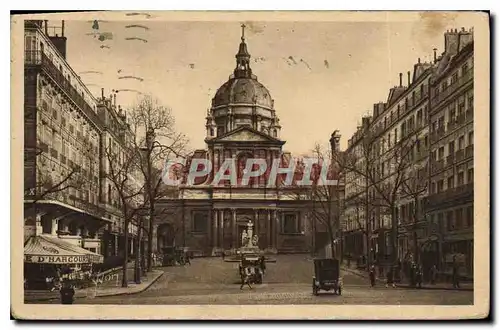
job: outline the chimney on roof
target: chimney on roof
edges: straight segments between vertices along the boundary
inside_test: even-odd
[[[65,22],[66,21],[62,20],[62,37],[64,37]]]
[[[101,88],[101,95],[103,102],[105,98],[104,93],[104,88]]]
[[[44,20],[45,34],[48,35],[48,20]]]
[[[113,96],[113,105],[116,110],[116,93],[114,93]]]
[[[422,63],[421,62],[420,56],[418,59],[418,64]]]
[[[435,48],[433,49],[434,53],[434,63],[438,62],[437,61],[437,48]]]
[[[411,82],[411,72],[409,71],[407,72],[408,80],[408,86],[410,86]]]
[[[399,87],[402,87],[402,78],[403,74],[401,73],[399,73]]]

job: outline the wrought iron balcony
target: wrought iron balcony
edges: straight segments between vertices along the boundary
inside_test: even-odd
[[[82,111],[92,122],[96,124],[100,122],[100,121],[97,115],[91,107],[71,84],[63,74],[43,52],[39,51],[25,51],[25,65],[39,65],[57,84],[66,94]]]
[[[431,162],[431,171],[434,172],[438,171],[444,168],[444,159],[442,159],[440,160]]]
[[[459,78],[454,83],[450,85],[443,91],[438,94],[434,95],[434,96],[431,100],[431,107],[434,107],[433,108],[438,104],[444,100],[459,88],[467,83],[471,80],[473,79],[473,68],[471,68],[468,70]]]
[[[458,200],[465,199],[469,199],[473,198],[473,194],[474,186],[472,182],[467,184],[463,185],[435,194],[428,196],[428,207],[435,207],[440,205],[446,202],[450,202],[451,203]]]

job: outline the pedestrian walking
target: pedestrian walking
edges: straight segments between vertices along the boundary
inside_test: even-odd
[[[423,276],[423,271],[421,266],[419,265],[416,270],[416,284],[418,288],[422,288]]]
[[[459,266],[456,260],[456,256],[453,256],[452,274],[453,288],[460,288],[459,277]]]
[[[60,289],[61,303],[64,304],[73,304],[74,300],[75,291],[73,287],[69,281],[65,281],[62,285],[62,288]]]
[[[241,280],[241,283],[240,290],[242,290],[245,284],[251,289],[252,289],[252,287],[250,283],[251,274],[251,270],[247,267],[244,267],[240,266],[239,268]]]
[[[373,264],[370,268],[369,275],[370,282],[370,286],[373,287],[375,286],[375,267]]]
[[[436,284],[437,273],[437,269],[436,265],[434,265],[431,267],[430,274],[430,281],[432,285]]]
[[[393,269],[394,268],[390,267],[387,273],[386,280],[386,287],[393,286],[391,287],[395,287],[393,273]]]
[[[260,267],[262,271],[263,276],[264,275],[266,271],[266,269],[265,256],[261,256],[260,259]]]
[[[411,263],[410,268],[410,286],[412,287],[416,287],[416,279],[417,273],[416,275],[417,270],[416,269],[416,265],[413,263]]]

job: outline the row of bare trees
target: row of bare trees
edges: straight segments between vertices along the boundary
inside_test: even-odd
[[[426,150],[422,136],[415,132],[402,137],[398,140],[384,141],[383,136],[369,130],[366,130],[356,145],[341,153],[332,145],[330,149],[324,148],[317,144],[312,152],[320,162],[329,161],[330,171],[338,181],[338,185],[326,185],[314,184],[307,192],[309,218],[315,229],[318,225],[327,232],[332,251],[332,257],[337,256],[334,247],[342,235],[341,231],[347,218],[348,208],[350,220],[355,222],[357,229],[361,232],[368,251],[368,264],[372,264],[371,255],[371,236],[375,229],[382,227],[390,229],[392,263],[397,261],[398,235],[409,235],[412,242],[414,253],[418,253],[416,227],[423,215],[423,199],[427,192],[428,184],[427,163],[424,157]],[[412,205],[404,215],[399,211],[402,203],[408,203]],[[406,219],[407,230],[403,232],[400,228],[402,217]]]
[[[124,222],[124,231],[125,239],[122,286],[127,286],[127,268],[129,244],[129,228],[132,223],[137,229],[137,236],[134,249],[136,253],[135,280],[140,282],[140,243],[143,233],[147,234],[148,239],[147,260],[147,271],[151,271],[153,264],[152,256],[153,252],[153,229],[155,219],[162,216],[165,210],[156,208],[157,202],[171,193],[172,188],[164,185],[162,179],[163,167],[166,161],[172,158],[185,157],[188,141],[182,133],[177,132],[175,125],[175,120],[170,109],[164,106],[157,100],[147,95],[128,111],[130,138],[124,146],[125,158],[121,158],[120,154],[108,146],[105,150],[105,156],[108,163],[106,178],[110,181],[118,195]]]
[[[411,224],[408,228],[412,235],[414,253],[418,253],[416,234],[417,223],[422,218],[422,200],[427,192],[427,167],[425,155],[427,147],[420,133],[412,132],[391,141],[390,134],[387,140],[382,135],[366,128],[359,140],[353,148],[344,153],[333,155],[334,161],[347,179],[346,184],[349,189],[354,189],[358,193],[351,196],[345,203],[355,211],[356,215],[354,219],[361,230],[365,240],[368,252],[368,263],[371,263],[370,257],[371,246],[370,237],[376,227],[388,227],[391,232],[391,250],[392,262],[396,262],[398,258],[398,237],[401,233],[400,228],[401,218],[406,215],[399,213],[401,204],[411,202],[415,205],[409,213]],[[359,216],[361,209],[364,216]]]
[[[165,162],[170,158],[186,157],[188,141],[184,135],[176,130],[175,120],[171,110],[163,105],[156,99],[151,96],[145,96],[127,111],[128,123],[123,129],[122,136],[125,141],[108,145],[104,140],[102,144],[101,180],[106,180],[112,190],[104,189],[100,193],[107,192],[107,203],[114,199],[123,219],[124,250],[122,286],[127,286],[128,282],[127,274],[128,254],[130,243],[130,230],[132,226],[137,228],[134,250],[136,255],[135,280],[140,281],[139,265],[141,252],[140,242],[145,232],[148,237],[147,271],[151,271],[153,263],[152,257],[153,245],[153,223],[155,219],[163,215],[164,210],[157,210],[156,204],[159,200],[172,192],[173,187],[168,187],[163,184],[162,177],[162,172]],[[79,189],[87,183],[88,178],[81,176],[81,166],[74,166],[61,175],[53,176],[50,168],[43,159],[36,163],[36,177],[26,175],[25,180],[35,181],[25,183],[25,198],[32,205],[32,209],[36,209],[38,202],[56,194],[66,193],[70,188]],[[42,154],[42,150],[26,150],[28,157],[36,157]],[[86,157],[91,159],[100,156],[89,153]]]

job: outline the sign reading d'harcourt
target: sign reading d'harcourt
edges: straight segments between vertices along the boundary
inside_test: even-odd
[[[24,261],[28,263],[39,263],[58,264],[62,264],[83,263],[89,263],[89,256],[84,255],[76,256],[53,256],[25,255]]]

